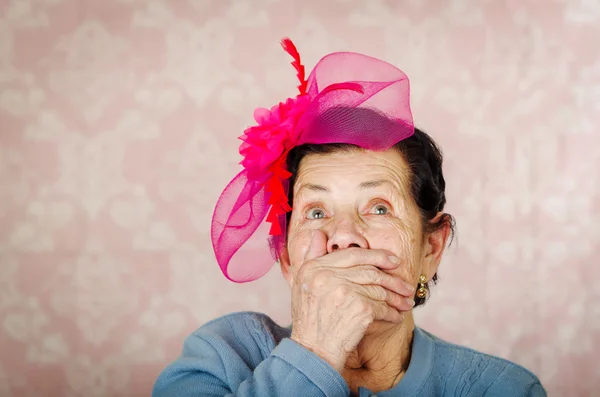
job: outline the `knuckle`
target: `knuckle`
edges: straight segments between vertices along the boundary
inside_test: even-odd
[[[379,251],[377,255],[377,261],[382,264],[385,264],[389,262],[390,261],[389,256],[386,252],[382,251]]]
[[[388,299],[389,302],[393,305],[401,305],[402,303],[402,299],[400,296],[400,295],[394,293],[390,293]]]
[[[359,318],[357,320],[361,327],[366,328],[372,323],[375,317],[372,314],[363,312]]]
[[[313,277],[312,281],[313,285],[317,288],[321,288],[325,286],[330,278],[330,274],[331,272],[323,270],[321,271],[316,273]]]
[[[385,309],[383,309],[380,302],[373,302],[371,306],[370,313],[370,317],[373,319],[381,318],[383,313]]]
[[[389,299],[390,295],[392,295],[389,291],[382,287],[378,287],[377,289],[380,297],[381,302]]]
[[[372,281],[377,284],[380,284],[383,280],[383,273],[372,267],[370,267],[366,270],[367,274],[367,277]]]
[[[341,284],[336,287],[334,291],[334,295],[339,298],[349,298],[351,294],[350,293],[350,289],[347,285],[343,284]]]
[[[379,312],[381,316],[382,317],[386,317],[391,310],[395,310],[394,309],[384,302],[379,302]]]
[[[373,297],[373,290],[372,285],[365,285],[361,286],[361,292],[367,297],[372,299]]]
[[[361,313],[364,313],[367,317],[371,316],[373,311],[373,307],[367,300],[363,299],[358,299],[356,305],[357,310]]]
[[[377,300],[384,300],[387,296],[385,289],[381,287],[373,285],[369,285],[368,287],[367,285],[368,291],[368,293],[371,298]]]

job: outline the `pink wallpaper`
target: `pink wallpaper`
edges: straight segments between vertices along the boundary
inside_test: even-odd
[[[394,63],[411,77],[416,123],[436,138],[445,151],[449,208],[458,220],[459,239],[446,256],[431,301],[417,312],[417,323],[441,337],[516,361],[536,371],[552,396],[600,396],[600,265],[600,19],[600,1],[503,1],[263,0],[259,1],[161,0],[0,0],[0,396],[147,396],[160,369],[178,354],[184,337],[207,320],[234,310],[262,310],[284,324],[290,319],[288,290],[276,268],[256,284],[234,285],[222,278],[211,252],[209,226],[212,207],[225,183],[238,171],[237,137],[252,120],[252,110],[295,94],[295,76],[287,55],[277,45],[281,36],[293,37],[310,69],[322,55],[339,49],[368,53]]]

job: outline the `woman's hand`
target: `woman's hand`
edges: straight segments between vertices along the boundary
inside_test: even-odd
[[[414,288],[406,282],[383,271],[397,269],[399,260],[383,250],[355,248],[344,249],[327,254],[325,233],[317,230],[313,236],[303,264],[294,270],[292,290],[292,320],[293,324],[291,339],[320,356],[341,373],[348,356],[356,347],[363,337],[366,330],[373,321],[378,320],[400,323],[403,318],[401,311],[411,310],[414,305],[413,296]]]

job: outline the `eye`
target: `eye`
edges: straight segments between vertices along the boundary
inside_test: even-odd
[[[377,215],[386,215],[389,213],[389,209],[386,205],[382,204],[376,204],[376,205],[372,207],[372,214]]]
[[[320,208],[316,207],[308,210],[306,217],[307,219],[314,220],[323,219],[326,215],[324,210]]]

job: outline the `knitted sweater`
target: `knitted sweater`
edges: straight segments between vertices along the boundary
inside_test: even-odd
[[[237,396],[242,397],[309,396],[350,397],[350,391],[343,377],[324,360],[290,339],[290,329],[279,326],[264,314],[248,312],[227,315],[207,323],[186,339],[181,356],[161,373],[154,386],[153,397],[208,397]],[[509,361],[445,342],[416,326],[413,337],[411,359],[408,369],[400,382],[391,389],[377,393],[378,397],[434,396],[439,397],[477,396],[500,397],[540,397],[547,396],[537,377],[526,369]],[[363,386],[359,390],[359,397],[376,396],[369,390]]]

